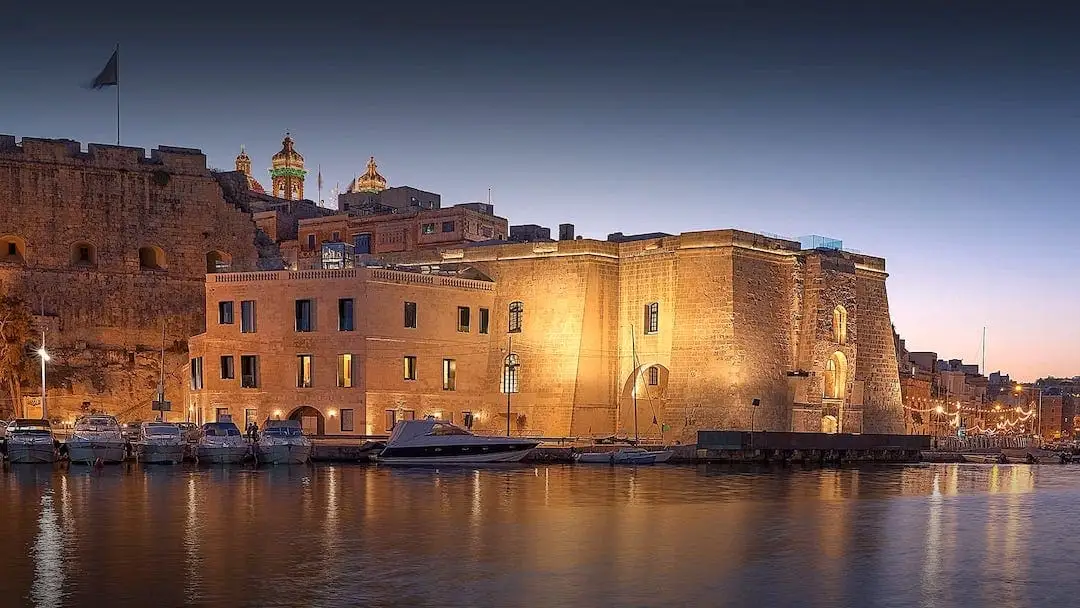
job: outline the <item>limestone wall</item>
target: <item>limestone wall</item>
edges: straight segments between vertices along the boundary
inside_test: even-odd
[[[249,215],[224,201],[220,188],[207,169],[205,156],[199,150],[159,147],[146,158],[143,149],[90,144],[84,153],[78,142],[24,138],[18,145],[12,137],[0,136],[0,240],[18,241],[23,250],[20,258],[0,261],[0,286],[28,301],[38,314],[42,306],[51,323],[47,342],[53,358],[49,380],[51,415],[65,421],[87,407],[114,413],[128,419],[150,417],[149,402],[157,386],[162,324],[166,325],[168,396],[182,402],[186,376],[186,339],[203,328],[203,278],[207,269],[207,254],[216,251],[238,271],[256,268],[255,228]],[[140,259],[140,248],[153,248],[155,268],[146,268],[147,257]],[[80,259],[85,246],[90,260]]]

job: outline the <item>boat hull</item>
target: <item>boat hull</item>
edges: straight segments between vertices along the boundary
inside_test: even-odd
[[[407,450],[389,448],[373,458],[377,463],[411,465],[448,465],[459,464],[463,465],[491,463],[510,463],[519,462],[531,453],[536,447],[532,447],[485,452],[467,453],[417,453],[409,454]]]
[[[672,457],[673,452],[669,450],[662,451],[628,453],[617,451],[578,454],[575,458],[576,462],[584,464],[638,465],[656,464],[666,462]]]
[[[228,446],[206,445],[199,445],[196,449],[196,455],[199,463],[208,464],[238,464],[243,462],[248,456],[251,450],[246,446]]]
[[[961,457],[966,463],[989,464],[1004,464],[1008,461],[1002,455],[998,454],[991,455],[981,454],[962,454]]]
[[[297,444],[283,444],[257,444],[255,450],[256,457],[259,464],[305,464],[310,461],[311,449],[311,445]]]
[[[68,458],[71,462],[76,463],[94,464],[99,459],[106,464],[118,463],[123,462],[126,458],[125,444],[121,442],[92,442],[67,443]]]
[[[161,443],[163,444],[137,444],[137,457],[140,462],[150,464],[179,464],[184,460],[185,446],[183,443],[170,444]]]
[[[53,444],[37,443],[22,443],[9,441],[7,445],[7,454],[9,462],[13,464],[43,464],[56,462],[57,458],[57,453]]]

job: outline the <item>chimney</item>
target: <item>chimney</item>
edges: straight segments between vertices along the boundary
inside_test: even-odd
[[[574,240],[574,224],[565,223],[559,225],[558,233],[560,241],[567,240]]]

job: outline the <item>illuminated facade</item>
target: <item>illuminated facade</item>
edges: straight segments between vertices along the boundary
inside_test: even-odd
[[[347,190],[348,193],[362,192],[376,194],[388,189],[387,181],[377,170],[377,166],[373,155],[369,160],[365,173],[357,177],[350,185]]]
[[[252,173],[252,163],[243,146],[241,146],[241,151],[235,160],[235,170],[243,173],[247,180],[248,188],[252,191],[265,194],[264,188],[254,177]]]
[[[338,354],[334,310],[341,291],[362,298],[367,324],[362,344],[382,350],[351,352],[357,357],[362,396],[352,400],[357,434],[384,434],[385,421],[393,416],[452,415],[459,421],[467,410],[475,429],[504,433],[509,390],[512,431],[526,435],[579,437],[633,434],[635,426],[642,437],[692,442],[698,429],[749,429],[783,431],[903,433],[904,423],[882,259],[836,250],[802,249],[798,243],[732,230],[611,241],[585,239],[421,250],[381,256],[397,269],[412,268],[414,278],[374,292],[371,288],[388,269],[298,270],[274,281],[255,273],[213,277],[207,288],[207,307],[247,289],[278,311],[267,339],[236,347],[253,355],[281,357],[285,367],[273,373],[291,383],[295,375],[286,369],[302,349],[326,348],[321,365],[326,370]],[[441,385],[409,384],[395,367],[410,352],[424,351],[427,366],[473,351],[478,357],[455,365],[457,408],[447,406]],[[212,389],[205,378],[207,388],[197,402],[205,416],[220,404],[266,402],[274,391],[248,398],[236,382]],[[291,386],[277,408],[285,415],[310,405],[324,425],[343,400],[306,399]],[[304,281],[324,323],[312,334],[294,331],[298,286]],[[207,334],[192,340],[192,354],[208,361],[223,355],[210,344],[227,344],[210,323]],[[418,305],[431,330],[401,331],[404,301]],[[465,274],[484,278],[484,289],[452,291]],[[363,273],[364,280],[339,278],[341,272]],[[325,370],[322,383],[327,386],[335,376]]]

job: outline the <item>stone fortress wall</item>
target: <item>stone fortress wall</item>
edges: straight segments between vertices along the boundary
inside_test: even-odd
[[[693,442],[697,428],[720,428],[786,431],[903,432],[902,408],[885,286],[884,260],[850,252],[800,249],[799,243],[723,229],[617,243],[589,240],[512,244],[404,254],[393,260],[403,265],[469,265],[492,277],[496,285],[488,376],[492,392],[485,400],[492,432],[504,423],[505,405],[496,392],[509,342],[519,358],[520,393],[512,395],[512,410],[522,432],[552,436],[634,435],[634,394],[637,398],[637,429],[640,436]],[[508,309],[513,301],[523,302],[525,314],[521,333],[508,333]],[[658,330],[646,333],[646,305],[657,303]],[[839,306],[845,311],[843,337],[837,336],[833,318]]]
[[[182,418],[186,392],[187,338],[203,330],[204,279],[209,265],[220,263],[236,271],[257,269],[256,230],[251,215],[226,202],[200,150],[159,146],[147,158],[141,148],[90,144],[84,152],[79,142],[0,136],[0,290],[26,300],[39,323],[47,327],[49,417],[66,423],[86,409],[106,411],[127,419],[150,419],[150,403],[157,390],[163,321],[166,334],[166,394]],[[0,394],[0,416],[13,411],[6,390]],[[38,394],[39,384],[23,387],[27,396]]]

